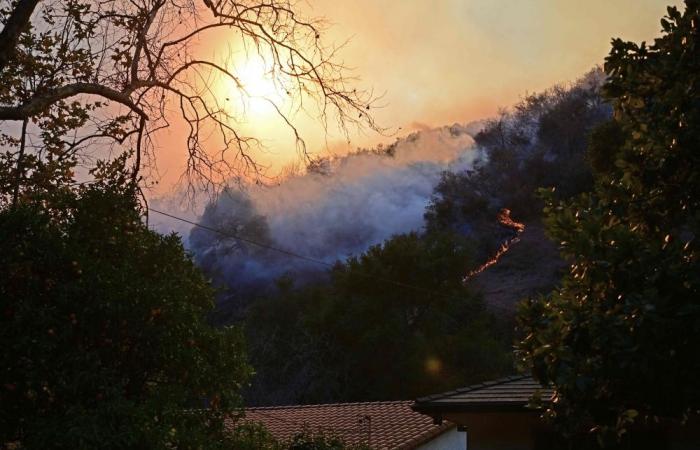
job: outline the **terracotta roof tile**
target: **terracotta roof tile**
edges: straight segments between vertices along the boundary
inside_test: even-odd
[[[411,449],[450,429],[456,425],[447,422],[436,426],[431,418],[411,410],[412,401],[394,401],[387,402],[345,403],[309,405],[245,408],[245,421],[262,423],[276,439],[284,441],[290,439],[305,428],[315,431],[329,432],[341,438],[348,444],[367,444],[377,450],[403,450]]]

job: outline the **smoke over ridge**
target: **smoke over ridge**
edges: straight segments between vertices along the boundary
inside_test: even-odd
[[[364,251],[372,245],[380,243],[393,235],[421,229],[424,223],[424,211],[441,173],[446,169],[459,170],[470,168],[478,154],[472,136],[479,130],[477,126],[455,125],[414,133],[379,151],[363,151],[325,162],[306,174],[289,177],[276,186],[252,186],[245,190],[229,189],[223,192],[216,201],[207,206],[198,221],[207,226],[257,242],[330,263]],[[218,282],[226,285],[235,292],[266,287],[287,273],[297,281],[303,281],[318,274],[324,267],[320,265],[234,239],[200,228],[193,228],[186,241],[198,264]]]

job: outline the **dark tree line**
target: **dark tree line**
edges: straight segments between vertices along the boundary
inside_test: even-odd
[[[117,181],[125,175],[106,165],[96,183],[0,210],[0,312],[0,404],[0,445],[9,448],[74,448],[228,448],[234,443],[224,424],[227,417],[238,415],[241,405],[240,390],[250,375],[241,331],[233,328],[214,329],[204,319],[214,304],[213,290],[186,254],[177,235],[163,236],[149,230],[142,220],[134,187]]]
[[[509,323],[500,321],[485,309],[484,303],[463,285],[462,279],[472,254],[472,243],[456,235],[421,235],[413,233],[397,236],[335,266],[329,273],[330,282],[295,289],[292,279],[280,279],[277,294],[254,303],[247,317],[246,324],[251,362],[257,370],[247,397],[251,402],[263,404],[305,403],[408,399],[506,373],[512,369]]]

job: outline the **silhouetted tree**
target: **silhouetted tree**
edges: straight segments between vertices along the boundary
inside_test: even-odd
[[[472,254],[471,243],[453,234],[423,236],[413,233],[396,236],[337,266],[330,272],[331,282],[294,290],[290,280],[282,280],[278,295],[255,303],[247,320],[251,359],[258,372],[250,398],[257,402],[300,402],[388,400],[409,398],[502,374],[511,368],[508,334],[486,310],[480,299],[463,286],[462,281]]]
[[[572,266],[561,288],[547,297],[528,301],[519,313],[524,339],[518,348],[523,363],[533,371],[537,379],[556,388],[556,402],[550,405],[549,413],[575,430],[594,428],[605,438],[621,435],[634,424],[652,423],[658,418],[681,419],[697,412],[700,401],[697,375],[700,370],[700,255],[697,241],[700,234],[700,66],[700,1],[686,0],[684,13],[671,6],[662,22],[663,35],[650,45],[615,40],[605,65],[608,78],[603,94],[614,105],[614,121],[594,133],[590,155],[598,171],[594,190],[562,204],[547,196],[547,228]]]
[[[149,230],[142,221],[133,186],[106,180],[97,172],[98,183],[0,210],[0,349],[0,448],[43,449],[172,449],[233,448],[236,442],[225,426],[225,418],[238,413],[241,405],[240,390],[250,374],[241,333],[236,328],[211,328],[204,317],[214,306],[213,291],[185,253],[177,235],[163,236]],[[109,166],[101,166],[104,172],[113,172]],[[121,168],[116,168],[117,177],[123,176]]]
[[[256,152],[261,145],[255,136],[245,135],[239,124],[246,115],[245,101],[250,95],[238,71],[227,62],[200,56],[193,50],[196,42],[225,32],[231,43],[252,58],[264,58],[270,79],[291,104],[283,108],[280,99],[265,98],[291,130],[303,157],[307,150],[290,114],[284,113],[315,102],[324,126],[336,121],[340,127],[363,124],[376,129],[370,110],[374,99],[371,94],[351,87],[346,69],[336,57],[336,48],[323,44],[323,22],[302,16],[292,1],[227,0],[214,2],[207,0],[121,0],[102,2],[79,0],[26,0],[0,2],[0,21],[4,22],[0,47],[0,122],[3,126],[0,143],[9,150],[0,156],[2,165],[15,168],[15,184],[21,184],[28,171],[22,162],[28,151],[45,164],[67,159],[90,165],[94,157],[106,155],[115,147],[133,151],[131,175],[136,182],[139,172],[153,157],[152,135],[175,120],[183,122],[187,130],[187,179],[202,182],[204,188],[232,177],[256,177],[261,174]],[[231,95],[223,94],[212,86],[221,79],[231,86]],[[29,147],[19,143],[27,133],[38,136]]]

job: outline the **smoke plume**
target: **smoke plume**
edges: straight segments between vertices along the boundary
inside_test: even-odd
[[[272,286],[276,279],[288,274],[297,284],[324,272],[325,266],[263,247],[273,247],[330,264],[360,252],[397,234],[422,229],[424,210],[443,170],[462,170],[470,167],[478,155],[471,136],[480,128],[471,124],[466,126],[457,125],[417,132],[398,140],[391,146],[357,152],[341,158],[321,161],[303,175],[291,176],[275,186],[251,186],[244,190],[234,188],[225,190],[216,201],[206,207],[198,221],[207,226],[244,239],[240,240],[200,228],[192,228],[187,243],[197,262],[209,275],[235,293]],[[246,241],[253,241],[263,246],[254,245]]]

